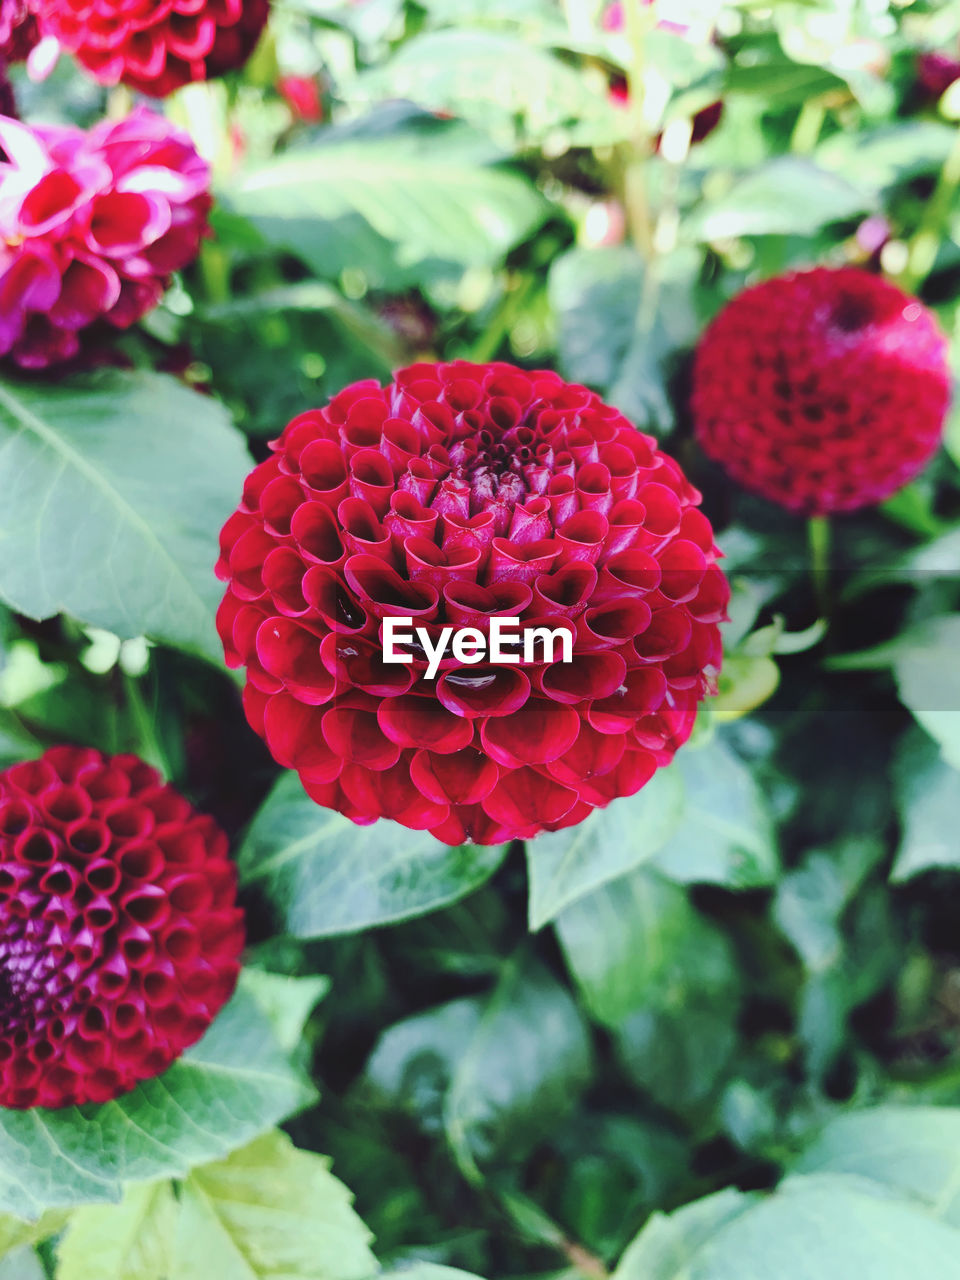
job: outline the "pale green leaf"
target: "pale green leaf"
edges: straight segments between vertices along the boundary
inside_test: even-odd
[[[237,858],[244,883],[263,889],[290,934],[301,937],[332,936],[413,917],[454,902],[483,884],[504,860],[506,846],[447,846],[425,832],[411,831],[385,819],[365,828],[312,802],[294,774],[283,775],[256,816]]]
[[[223,660],[213,620],[222,590],[213,574],[220,527],[238,501],[251,462],[241,438],[231,427],[225,410],[214,398],[197,394],[170,377],[147,373],[107,372],[57,383],[0,382],[0,570],[0,595],[15,609],[34,618],[47,618],[61,611],[123,637],[145,635]]]
[[[370,1234],[352,1207],[352,1195],[329,1171],[328,1159],[296,1148],[283,1133],[268,1133],[225,1160],[196,1168],[180,1188],[180,1210],[172,1272],[177,1280],[326,1280],[361,1280],[376,1273],[377,1264],[369,1248]]]
[[[178,1215],[178,1206],[169,1181],[129,1186],[119,1204],[84,1206],[71,1215],[68,1228],[57,1249],[58,1259],[57,1280],[166,1280],[170,1273],[173,1237]]]

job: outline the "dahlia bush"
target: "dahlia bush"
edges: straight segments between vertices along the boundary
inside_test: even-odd
[[[140,108],[121,121],[105,121],[87,132],[71,127],[36,127],[0,117],[0,144],[7,159],[0,162],[0,350],[24,368],[42,368],[77,355],[85,330],[100,321],[125,329],[158,304],[174,273],[192,261],[207,230],[209,170],[187,135],[156,114]]]
[[[0,0],[0,1280],[733,1280],[952,1280],[958,1269],[960,874],[960,404],[955,391],[960,329],[960,1],[521,0]]]

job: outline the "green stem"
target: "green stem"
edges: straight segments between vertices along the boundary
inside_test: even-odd
[[[826,116],[826,108],[821,99],[814,98],[805,102],[799,113],[791,138],[791,149],[795,154],[807,155],[813,152],[819,139]]]
[[[631,138],[624,178],[624,192],[626,211],[632,238],[637,247],[649,262],[654,254],[654,221],[648,196],[646,167],[654,151],[654,140],[650,134],[646,117],[646,75],[645,70],[646,40],[649,24],[646,8],[633,0],[629,0],[624,6],[625,27],[631,50],[631,59],[627,74],[627,80]]]
[[[926,206],[919,225],[909,243],[906,266],[897,279],[897,283],[908,292],[916,292],[933,269],[941,241],[945,233],[960,182],[960,128],[958,128],[950,151],[941,170],[936,187]]]
[[[831,594],[830,587],[830,563],[831,531],[830,518],[824,514],[810,517],[808,527],[811,575],[819,616],[827,619],[830,615]]]

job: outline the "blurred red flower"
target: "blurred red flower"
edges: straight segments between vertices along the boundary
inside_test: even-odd
[[[701,446],[741,484],[792,510],[814,515],[849,510],[880,501],[901,488],[924,467],[938,447],[950,396],[946,341],[930,312],[915,299],[884,279],[857,268],[822,268],[785,275],[747,289],[731,301],[707,329],[696,354],[692,409]]]
[[[148,4],[120,0],[28,0],[39,20],[41,35],[54,37],[100,82],[107,85],[123,83],[140,92],[159,98],[188,83],[211,79],[241,66],[253,51],[269,16],[269,0],[149,0]]]
[[[323,106],[319,83],[315,77],[301,76],[284,76],[277,80],[277,89],[289,108],[295,120],[305,123],[321,123],[324,117]]]
[[[456,363],[408,366],[384,389],[373,380],[347,387],[325,408],[296,417],[247,481],[241,506],[223,528],[218,572],[229,584],[217,618],[229,665],[246,667],[245,712],[280,764],[297,770],[311,797],[363,824],[385,816],[451,843],[492,843],[573,825],[617,797],[635,794],[689,736],[700,703],[721,660],[719,629],[729,594],[708,521],[697,508],[700,496],[674,462],[597,395],[550,372],[524,372],[509,365]],[[383,662],[383,620],[410,616],[434,638],[442,625],[487,630],[496,615],[563,627],[572,634],[573,662],[468,665],[448,655],[431,681],[421,651],[410,666]]]
[[[227,855],[227,839],[211,818],[199,814],[147,765],[130,755],[107,757],[96,750],[65,746],[0,774],[0,1106],[22,1108],[108,1101],[161,1072],[202,1035],[235,987],[244,937],[242,913],[236,906],[235,870]]]
[[[8,64],[24,60],[38,41],[39,34],[35,17],[29,12],[27,0],[0,0],[0,61]]]
[[[0,147],[8,159],[0,162],[0,355],[9,355],[23,367],[43,367],[78,354],[82,330],[101,318],[118,327],[127,327],[159,302],[172,272],[185,266],[196,256],[210,209],[209,170],[188,137],[160,116],[141,108],[120,122],[105,121],[88,132],[72,127],[34,128],[0,117]]]

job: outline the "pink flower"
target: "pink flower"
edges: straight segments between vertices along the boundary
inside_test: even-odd
[[[127,327],[159,302],[172,272],[186,266],[197,254],[210,209],[209,170],[188,137],[161,117],[141,107],[121,122],[105,121],[87,132],[71,127],[34,128],[0,116],[0,146],[8,159],[0,165],[0,355],[10,355],[21,367],[39,368],[72,357],[80,350],[80,332],[102,318],[117,327]]]

